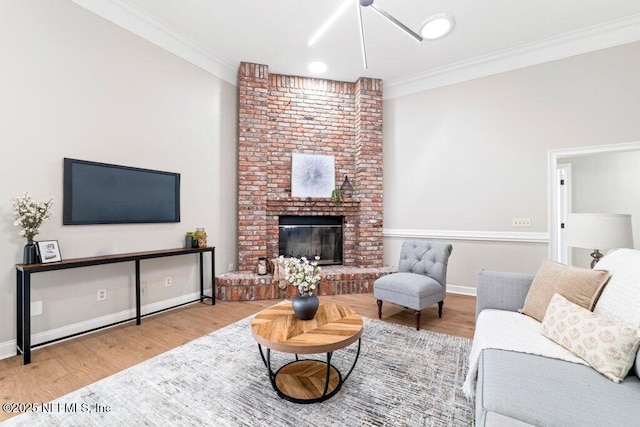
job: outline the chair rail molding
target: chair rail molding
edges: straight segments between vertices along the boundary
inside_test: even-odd
[[[545,232],[513,232],[491,231],[467,231],[445,230],[404,229],[383,229],[383,237],[396,238],[413,238],[422,239],[426,238],[437,239],[477,241],[506,242],[512,242],[542,244],[549,244],[549,233]]]

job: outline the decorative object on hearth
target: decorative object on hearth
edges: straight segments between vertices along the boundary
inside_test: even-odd
[[[197,247],[200,248],[205,248],[207,245],[207,234],[204,228],[197,228],[195,234],[195,235],[197,242]]]
[[[26,192],[20,197],[16,197],[10,202],[14,208],[14,214],[15,220],[13,224],[21,227],[20,236],[27,237],[27,243],[24,248],[23,255],[23,264],[32,264],[37,262],[37,257],[36,246],[32,239],[39,233],[39,229],[43,222],[52,215],[51,208],[53,202],[53,198],[45,202],[37,202],[31,199],[31,196]]]
[[[288,283],[285,278],[285,269],[284,256],[280,257],[276,257],[271,260],[273,277],[272,278],[272,283],[277,284],[280,290],[284,290],[288,287]]]
[[[268,265],[267,258],[265,257],[259,257],[258,259],[257,270],[257,274],[260,275],[266,275],[268,271]]]
[[[592,269],[604,255],[599,250],[618,248],[634,248],[631,220],[631,215],[627,214],[578,213],[569,213],[565,226],[565,245],[573,247],[593,249],[591,267]]]
[[[297,287],[299,295],[294,297],[292,301],[292,306],[297,318],[304,320],[309,320],[314,318],[319,306],[319,302],[318,297],[312,293],[321,282],[320,268],[317,262],[320,258],[316,256],[314,261],[310,262],[307,258],[303,257],[299,259],[294,257],[285,260],[283,256],[280,256],[278,261],[285,264],[285,279],[291,285]]]
[[[332,192],[335,187],[335,157],[328,155],[314,155],[308,154],[292,153],[291,192],[293,197],[330,197]]]

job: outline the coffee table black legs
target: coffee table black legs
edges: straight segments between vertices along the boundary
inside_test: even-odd
[[[271,349],[267,348],[265,356],[262,346],[258,344],[259,352],[267,370],[272,387],[281,398],[296,403],[305,404],[322,402],[332,397],[339,391],[346,380],[351,374],[359,357],[361,345],[361,339],[359,338],[356,356],[347,374],[343,377],[339,370],[331,363],[333,352],[326,353],[326,361],[311,359],[300,359],[296,353],[296,360],[286,364],[274,372],[271,363]]]

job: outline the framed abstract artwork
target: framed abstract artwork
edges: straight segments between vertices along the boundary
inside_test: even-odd
[[[292,153],[291,193],[293,197],[331,197],[332,192],[335,188],[335,157],[328,155],[319,155]]]

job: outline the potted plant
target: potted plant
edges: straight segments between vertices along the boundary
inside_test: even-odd
[[[299,319],[304,320],[309,320],[314,318],[319,306],[319,301],[317,297],[313,292],[321,281],[320,268],[318,265],[319,256],[316,256],[314,261],[309,261],[305,256],[299,259],[294,257],[286,259],[280,255],[279,262],[284,264],[285,280],[291,285],[297,287],[298,295],[293,298],[292,305],[294,312]]]
[[[16,197],[11,203],[14,208],[15,226],[21,227],[20,236],[27,237],[27,243],[24,248],[23,259],[23,264],[31,264],[37,262],[36,250],[36,246],[33,239],[39,232],[40,227],[44,221],[48,219],[52,215],[51,208],[53,201],[52,197],[49,201],[39,203],[31,199],[31,196],[25,192],[20,198]]]
[[[332,192],[331,198],[332,202],[339,206],[343,206],[344,204],[344,191],[341,189],[334,189]]]

